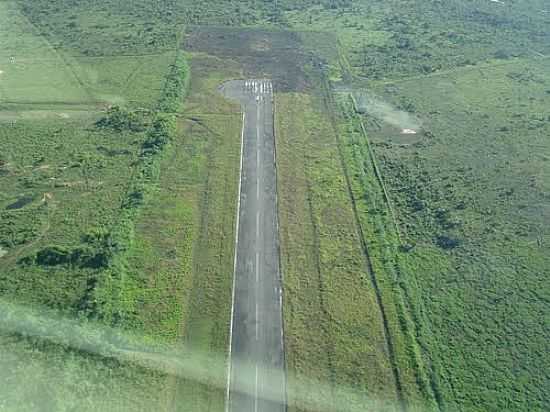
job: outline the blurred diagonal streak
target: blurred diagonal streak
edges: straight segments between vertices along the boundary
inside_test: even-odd
[[[179,344],[169,345],[151,345],[146,337],[84,320],[72,319],[60,316],[53,311],[42,309],[40,311],[0,300],[0,333],[4,335],[16,335],[20,337],[39,339],[55,344],[62,345],[73,350],[144,367],[149,369],[214,386],[219,389],[225,389],[227,382],[219,372],[226,369],[226,358],[224,354],[193,350]],[[369,399],[364,391],[345,387],[336,388],[341,395],[350,402],[346,404],[328,406],[321,401],[326,398],[320,395],[331,390],[330,385],[308,377],[291,375],[288,379],[294,405],[301,410],[324,412],[367,411],[391,410],[391,403],[378,399]],[[241,362],[235,359],[232,367],[245,377],[244,381],[252,382],[255,375],[266,375],[272,372],[269,368],[261,365],[250,366],[250,362]],[[261,392],[261,402],[277,402],[280,398],[280,392],[269,387],[264,387]],[[246,396],[254,396],[257,390],[251,385],[246,385],[241,388]],[[0,374],[11,374],[9,370],[0,369]],[[302,399],[299,394],[308,394],[308,400]],[[23,386],[29,382],[20,382]],[[320,396],[310,396],[316,394]]]

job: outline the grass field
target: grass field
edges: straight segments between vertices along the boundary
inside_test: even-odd
[[[0,40],[4,46],[0,54],[0,68],[2,72],[0,86],[0,103],[12,102],[46,102],[83,103],[92,99],[81,86],[78,79],[64,59],[49,43],[47,39],[40,35],[34,27],[20,11],[15,2],[0,2]]]
[[[163,48],[144,49],[134,55],[82,53],[66,45],[67,39],[34,27],[16,4],[7,1],[1,15],[14,26],[3,34],[6,40],[17,44],[5,51],[8,68],[1,73],[2,191],[1,195],[2,295],[25,308],[11,314],[4,321],[15,319],[15,334],[7,333],[2,338],[7,355],[3,366],[18,368],[7,385],[14,391],[4,404],[10,410],[34,410],[41,395],[48,392],[45,408],[69,411],[77,401],[83,410],[176,410],[185,405],[196,410],[218,410],[223,407],[229,325],[230,284],[232,271],[236,190],[241,116],[238,108],[224,101],[216,91],[217,85],[240,72],[215,59],[196,57],[186,108],[171,100],[184,97],[170,82],[176,51]],[[43,325],[36,339],[20,318],[34,308],[55,308],[52,315],[100,321],[99,332],[66,332],[87,348],[86,354],[48,334],[48,318],[33,320],[30,325]],[[130,360],[116,352],[106,358],[89,343],[96,337],[103,346],[136,347],[136,355],[146,350],[162,354],[166,347],[173,351],[145,362]],[[156,143],[155,126],[164,134],[165,123],[172,143]],[[39,388],[36,393],[18,391],[24,381]],[[66,372],[56,373],[48,383],[43,378],[49,367],[53,371],[66,367]],[[105,114],[105,106],[119,104],[122,110]],[[180,112],[162,117],[159,110]],[[116,325],[114,333],[101,328]],[[212,359],[220,359],[212,370]],[[172,118],[176,129],[170,132]]]
[[[334,131],[319,101],[309,95],[290,93],[276,96],[276,124],[282,265],[284,275],[285,333],[288,369],[292,377],[289,383],[289,400],[296,411],[317,410],[318,405],[324,410],[366,410],[399,410],[398,393],[376,296],[367,272],[365,258],[361,249],[352,208],[341,166]]]
[[[217,85],[237,73],[214,58],[196,56],[191,58],[192,81],[183,114],[179,120],[179,136],[161,164],[161,176],[155,196],[137,220],[136,231],[136,245],[129,260],[130,271],[138,282],[148,285],[140,288],[135,316],[139,324],[138,328],[170,342],[182,345],[190,354],[201,353],[207,358],[203,362],[205,368],[211,367],[209,378],[201,383],[182,377],[172,382],[173,388],[172,403],[176,409],[186,407],[192,410],[222,410],[224,405],[226,370],[224,364],[212,367],[211,357],[225,358],[228,345],[236,198],[237,192],[241,119],[239,107],[228,103],[217,92]]]
[[[512,57],[533,57],[548,54],[548,16],[544,11],[543,3],[538,1],[522,1],[504,5],[489,1],[471,1],[455,0],[448,4],[422,1],[409,4],[399,0],[366,2],[362,1],[341,2],[337,7],[328,7],[324,4],[301,7],[287,7],[281,19],[286,25],[295,29],[310,30],[329,30],[337,33],[339,42],[346,59],[346,66],[357,76],[370,80],[404,78],[416,75],[424,75],[441,70],[469,66],[492,60],[502,61]]]
[[[138,0],[131,3],[123,3],[112,0],[102,0],[98,2],[74,2],[70,0],[58,0],[54,2],[39,0],[31,2],[17,1],[16,3],[35,30],[45,36],[53,48],[63,50],[67,56],[128,56],[160,53],[172,50],[176,47],[184,20],[182,4],[174,1],[156,2],[145,0]]]
[[[43,33],[41,28],[34,25],[15,2],[7,1],[0,4],[0,40],[4,46],[0,52],[0,106],[17,111],[58,107],[60,112],[78,109],[91,109],[109,104],[123,104],[130,107],[148,107],[158,99],[163,86],[165,74],[174,57],[175,38],[170,49],[144,52],[130,56],[101,54],[93,57],[73,55],[66,49],[61,49],[53,43],[56,39]]]
[[[139,122],[130,128],[99,127],[96,122],[105,116],[102,108],[111,103],[123,104],[130,110],[140,107],[153,110],[165,87],[165,78],[176,55],[175,50],[154,56],[108,59],[73,58],[51,45],[51,40],[33,25],[15,2],[1,2],[0,11],[2,45],[0,89],[1,154],[0,239],[2,250],[2,268],[0,272],[2,299],[22,305],[26,311],[54,309],[53,315],[84,320],[90,310],[89,303],[107,255],[101,252],[101,236],[120,221],[121,206],[127,201],[128,191],[136,172],[144,170],[141,163],[142,147],[149,139],[148,124],[154,120],[152,112],[141,111]],[[3,396],[1,410],[71,410],[77,403],[83,410],[151,410],[164,399],[163,373],[106,357],[80,351],[70,344],[56,342],[46,320],[37,320],[33,325],[43,325],[37,339],[23,324],[17,324],[14,332],[4,331],[2,335],[3,351],[2,370],[11,372],[1,376],[2,384],[9,395]],[[19,316],[4,312],[3,323]],[[107,332],[100,332],[101,340],[109,340]],[[37,390],[27,391],[28,386]]]
[[[396,359],[401,375],[411,371],[427,408],[438,410],[542,410],[548,407],[548,378],[536,368],[549,362],[543,348],[549,336],[544,313],[547,309],[547,232],[545,223],[548,219],[546,137],[548,124],[547,95],[549,69],[543,44],[533,41],[521,49],[522,39],[548,36],[547,30],[529,32],[524,21],[504,12],[498,19],[507,19],[510,25],[505,28],[488,13],[472,27],[473,13],[464,13],[459,2],[453,11],[465,36],[483,35],[482,43],[461,38],[462,46],[440,45],[431,54],[418,58],[415,49],[424,51],[430,47],[391,47],[399,30],[414,43],[422,41],[417,32],[384,23],[386,32],[392,27],[392,38],[352,22],[361,18],[342,13],[346,29],[340,30],[342,79],[349,80],[345,73],[370,76],[368,81],[353,81],[361,87],[353,95],[369,95],[374,103],[366,106],[366,136],[345,92],[340,100],[346,121],[341,125],[342,153],[348,173],[361,227],[390,324],[390,334],[407,355]],[[325,8],[306,19],[301,11],[293,12],[293,25],[314,21],[313,29],[321,29],[329,21],[341,21]],[[346,35],[363,31],[366,42],[375,42],[377,47],[365,46],[369,61],[357,60],[361,36]],[[435,19],[418,18],[427,35],[433,35]],[[401,135],[401,128],[419,128],[419,135]],[[425,68],[419,64],[425,57],[439,65]],[[523,12],[536,13],[536,4],[531,3]],[[535,19],[541,24],[546,18],[539,13]],[[404,398],[415,400],[414,390]],[[398,322],[392,324],[392,310]],[[480,19],[484,5],[477,12]],[[403,385],[405,391],[415,386]],[[322,171],[326,161],[316,169]]]
[[[375,145],[383,174],[395,206],[404,241],[414,246],[413,251],[399,255],[405,287],[418,307],[417,326],[426,357],[439,363],[438,375],[443,406],[471,410],[481,407],[485,410],[545,410],[547,379],[536,371],[548,362],[542,349],[549,337],[543,323],[547,292],[543,275],[549,268],[547,220],[549,216],[547,159],[544,153],[548,124],[548,64],[546,60],[521,60],[502,65],[489,65],[434,75],[428,79],[380,84],[372,89],[395,105],[404,100],[414,102],[414,115],[422,120],[423,135],[411,143],[395,141],[396,129],[380,128],[379,122],[367,118],[367,130]]]

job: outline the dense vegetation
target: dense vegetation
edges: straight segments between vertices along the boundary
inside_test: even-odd
[[[381,161],[381,170],[392,196],[403,241],[413,249],[399,257],[404,288],[417,306],[417,327],[426,358],[433,359],[443,406],[459,404],[468,409],[484,404],[484,409],[545,410],[547,383],[537,367],[548,362],[542,349],[548,338],[542,315],[546,306],[544,273],[548,271],[546,218],[548,211],[546,176],[548,172],[544,158],[532,154],[533,146],[545,147],[544,136],[549,123],[540,120],[546,118],[547,95],[539,89],[539,84],[548,84],[548,63],[520,60],[503,67],[486,66],[475,71],[467,70],[430,79],[430,85],[454,81],[453,92],[428,89],[426,82],[400,82],[398,94],[414,101],[415,115],[423,120],[424,136],[409,144],[402,137],[398,142],[392,139],[396,132],[383,131],[371,123],[370,134],[377,143],[375,150]],[[534,74],[542,83],[514,81],[510,75],[519,71]],[[395,103],[385,85],[377,90]],[[467,376],[475,377],[470,384]],[[410,282],[414,273],[415,283]]]

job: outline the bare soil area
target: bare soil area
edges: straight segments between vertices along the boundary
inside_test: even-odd
[[[242,66],[246,78],[270,78],[274,83],[276,90],[284,92],[309,90],[313,88],[317,77],[321,72],[322,62],[304,47],[299,33],[291,31],[255,29],[238,29],[222,27],[202,26],[192,26],[187,32],[182,46],[187,52],[204,53],[221,58],[234,60]]]

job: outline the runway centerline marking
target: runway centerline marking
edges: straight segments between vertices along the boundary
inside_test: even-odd
[[[258,211],[256,215],[256,239],[257,243],[259,243],[260,237],[260,212]]]
[[[259,252],[257,252],[256,255],[256,282],[259,282]]]
[[[254,408],[255,412],[259,411],[258,410],[258,366],[256,363],[255,372],[255,389]]]
[[[258,315],[259,311],[258,307],[258,303],[256,300],[255,309],[255,313],[256,327],[256,329],[259,321],[259,317]]]

